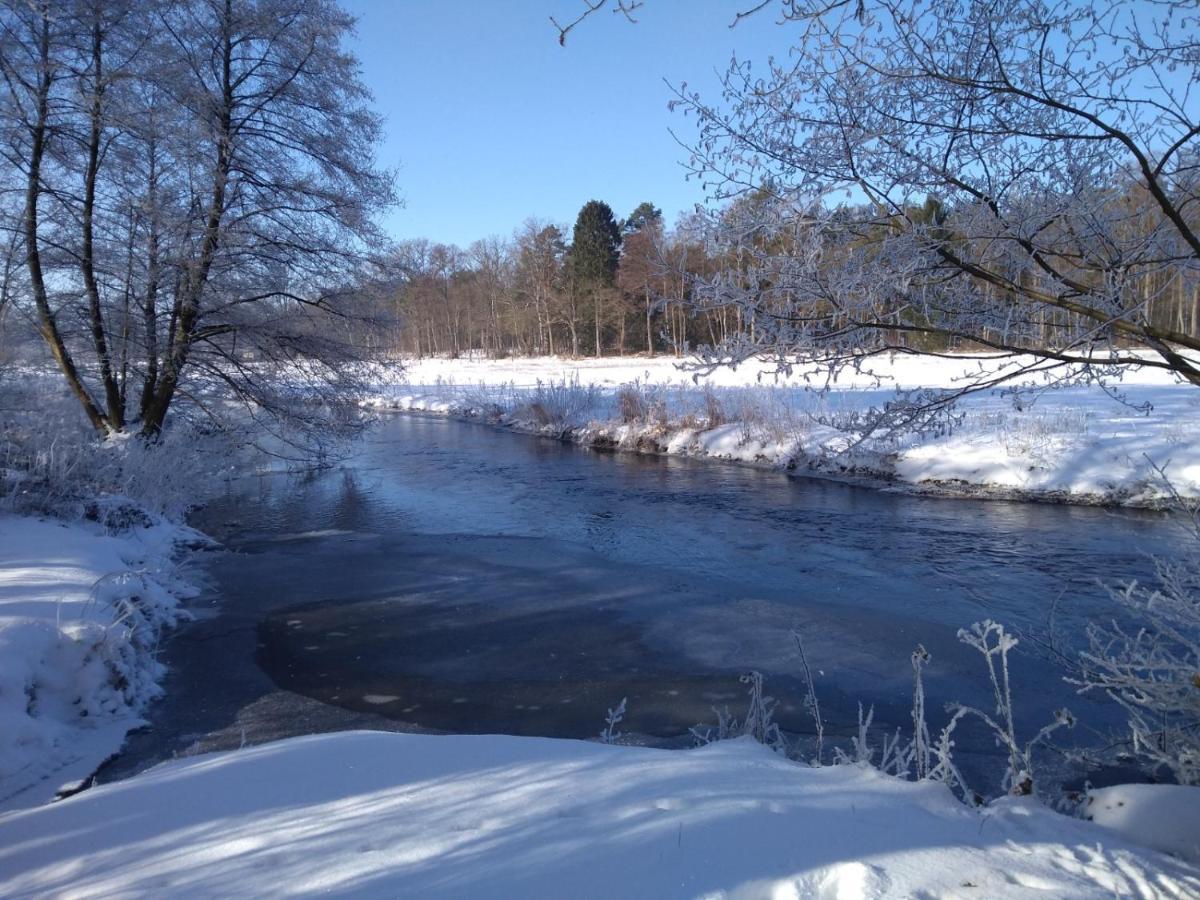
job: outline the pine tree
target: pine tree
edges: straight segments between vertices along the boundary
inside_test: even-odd
[[[591,200],[582,207],[574,225],[571,258],[574,276],[580,288],[609,287],[613,285],[618,264],[621,239],[620,229],[609,205],[601,201]]]
[[[623,232],[627,235],[638,232],[650,225],[661,224],[663,211],[647,201],[639,204],[623,224]]]
[[[604,326],[604,303],[606,296],[613,293],[618,265],[621,241],[620,228],[610,207],[601,201],[591,200],[582,207],[574,226],[572,247],[570,252],[571,288],[573,299],[591,300],[594,341],[594,354],[599,358],[603,349],[602,331]],[[577,353],[577,338],[573,338],[575,349]]]

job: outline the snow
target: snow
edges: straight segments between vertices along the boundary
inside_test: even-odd
[[[508,425],[589,443],[677,455],[704,456],[825,474],[871,476],[929,489],[976,490],[1010,496],[1048,496],[1092,502],[1145,503],[1167,494],[1157,468],[1165,469],[1174,489],[1185,496],[1200,496],[1200,390],[1152,368],[1130,370],[1107,390],[1097,385],[1048,389],[1027,378],[1032,390],[1017,398],[997,391],[973,395],[960,404],[961,421],[950,429],[855,445],[845,428],[855,412],[884,403],[899,389],[956,389],[970,373],[1031,362],[899,356],[868,361],[859,372],[846,372],[823,393],[824,376],[812,368],[779,375],[771,363],[755,361],[701,375],[689,362],[668,358],[616,358],[573,360],[554,358],[490,360],[480,358],[408,360],[402,379],[378,386],[374,406],[446,415],[478,416],[496,410]],[[541,386],[574,384],[580,409],[549,425],[529,413],[529,405]],[[638,390],[665,410],[655,421],[620,422],[615,401],[622,388]],[[707,423],[704,415],[706,392],[724,409],[727,422]]]
[[[1031,801],[1003,800],[979,812],[957,803],[942,785],[906,783],[857,766],[811,769],[786,760],[745,738],[686,752],[545,739],[486,736],[438,736],[349,732],[294,739],[228,753],[171,762],[127,781],[101,786],[49,806],[0,816],[0,884],[6,897],[241,896],[326,893],[367,897],[825,897],[958,896],[991,897],[1194,896],[1200,889],[1200,869],[1140,847],[1095,825],[1059,815]]]
[[[97,525],[0,514],[0,809],[37,804],[51,798],[59,787],[87,777],[105,758],[117,750],[129,729],[140,724],[139,712],[158,691],[157,682],[162,673],[153,645],[160,628],[173,624],[179,616],[176,600],[189,589],[171,573],[170,559],[175,543],[186,532],[155,519],[115,537]]]
[[[1088,819],[1132,841],[1200,864],[1200,803],[1197,787],[1165,784],[1124,784],[1089,791],[1085,813]]]

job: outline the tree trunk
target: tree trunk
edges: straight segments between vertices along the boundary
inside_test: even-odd
[[[594,289],[593,298],[593,302],[595,342],[595,357],[598,358],[602,355],[601,332],[601,297],[599,289]]]
[[[149,217],[147,240],[147,277],[142,309],[144,336],[145,370],[139,408],[141,419],[145,420],[157,386],[158,372],[158,336],[157,305],[160,276],[158,218],[158,193],[157,146],[153,137],[148,147],[148,171],[149,175],[148,190]]]
[[[233,100],[232,69],[232,0],[225,0],[222,28],[222,101],[217,138],[217,156],[214,166],[210,201],[200,255],[191,266],[176,305],[178,314],[172,324],[172,337],[161,376],[144,418],[142,432],[146,437],[160,434],[189,355],[193,333],[199,318],[202,294],[220,242],[228,177],[232,162],[232,126]]]
[[[81,222],[82,236],[80,267],[87,299],[90,329],[106,400],[108,427],[117,432],[124,427],[124,413],[120,388],[113,369],[94,266],[94,216],[96,185],[99,168],[99,154],[102,135],[103,93],[102,45],[103,35],[100,25],[100,11],[98,5],[93,8],[94,17],[91,32],[91,46],[93,71],[92,94],[89,118],[90,122]]]
[[[40,7],[41,27],[39,38],[39,70],[35,101],[36,111],[32,129],[23,228],[26,247],[26,259],[38,320],[39,331],[46,342],[70,389],[80,402],[92,426],[104,436],[110,432],[108,421],[88,392],[80,377],[75,363],[59,332],[56,319],[50,307],[41,264],[39,245],[38,203],[41,190],[41,165],[44,157],[48,118],[49,95],[52,82],[49,52],[50,40],[50,13],[48,5],[43,2]]]
[[[653,355],[654,349],[652,330],[652,307],[650,290],[648,284],[645,289],[645,313],[646,339],[647,355]]]

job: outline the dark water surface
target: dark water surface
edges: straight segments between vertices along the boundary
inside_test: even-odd
[[[1122,724],[1118,710],[1073,694],[1053,656],[1037,640],[1052,613],[1064,639],[1079,642],[1087,621],[1110,611],[1097,580],[1149,576],[1149,553],[1170,552],[1183,538],[1161,514],[1002,502],[930,499],[710,462],[604,453],[446,420],[395,415],[376,427],[344,469],[305,479],[283,476],[245,479],[194,521],[226,546],[200,560],[209,588],[194,623],[180,630],[167,647],[167,696],[150,712],[151,725],[101,777],[120,777],[175,754],[316,731],[356,727],[586,737],[599,731],[606,708],[628,696],[629,715],[621,727],[643,742],[677,746],[689,744],[688,727],[713,720],[713,705],[745,709],[741,672],[761,670],[788,732],[811,733],[792,629],[801,631],[829,733],[852,734],[859,701],[874,705],[877,724],[910,727],[911,651],[919,641],[933,654],[927,685],[936,728],[947,700],[990,706],[982,659],[956,641],[956,629],[981,619],[996,619],[1023,635],[1012,668],[1021,728],[1029,733],[1066,704],[1085,722],[1070,740],[1096,744]],[[958,737],[968,768],[986,778],[996,771],[993,741],[973,726]]]

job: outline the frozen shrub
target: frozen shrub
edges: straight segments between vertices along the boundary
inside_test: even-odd
[[[616,396],[617,414],[620,422],[627,424],[641,422],[647,419],[649,414],[649,406],[645,396],[638,383],[623,385],[618,391]]]
[[[181,519],[188,509],[216,490],[245,447],[233,433],[213,431],[181,418],[154,443],[130,434],[101,439],[84,422],[72,398],[66,397],[42,376],[32,375],[6,383],[0,418],[0,508],[74,518],[88,517],[118,531],[148,524],[146,512]]]
[[[1008,766],[1002,787],[1009,793],[1021,795],[1032,794],[1033,783],[1032,749],[1060,727],[1073,727],[1075,721],[1068,709],[1056,710],[1053,721],[1038,731],[1031,740],[1022,745],[1018,742],[1015,732],[1009,673],[1008,654],[1018,643],[1017,638],[1007,633],[1002,624],[985,619],[957,632],[959,640],[976,650],[984,657],[996,705],[994,717],[978,709],[958,704],[951,704],[952,719],[943,731],[934,753],[949,766],[951,746],[950,736],[959,722],[967,716],[977,717],[987,725],[1008,755]]]
[[[524,406],[517,413],[518,417],[528,415],[539,427],[552,427],[561,433],[585,424],[598,405],[599,391],[592,385],[582,386],[577,376],[567,380],[546,382],[538,381],[536,389]]]
[[[1155,560],[1157,587],[1143,586],[1134,581],[1109,590],[1112,598],[1133,622],[1092,623],[1087,630],[1088,648],[1081,656],[1081,676],[1074,681],[1084,690],[1104,692],[1127,712],[1134,752],[1156,767],[1165,768],[1179,784],[1200,785],[1200,521],[1192,509],[1192,523],[1197,552],[1180,561]]]
[[[506,410],[513,405],[512,397],[514,390],[511,382],[498,385],[491,385],[481,382],[475,385],[463,387],[461,391],[451,394],[455,401],[455,405],[467,415],[494,421],[502,418]]]
[[[1013,703],[1008,676],[1008,654],[1018,641],[999,624],[984,620],[958,632],[959,639],[980,652],[984,657],[996,705],[994,715],[960,704],[949,704],[950,718],[935,740],[931,739],[927,720],[923,674],[932,657],[921,644],[911,654],[914,679],[912,711],[913,737],[905,743],[898,728],[892,736],[884,735],[877,760],[870,734],[874,713],[873,706],[865,712],[859,703],[857,734],[851,738],[851,753],[835,746],[834,762],[872,765],[885,773],[903,778],[944,783],[970,806],[982,803],[984,798],[969,788],[954,760],[954,732],[967,717],[977,717],[987,725],[1008,757],[1003,783],[1004,791],[1015,794],[1030,794],[1033,790],[1032,750],[1058,728],[1072,726],[1075,722],[1067,710],[1056,711],[1053,721],[1023,745],[1018,742],[1013,721]]]
[[[726,414],[720,400],[709,385],[705,385],[702,396],[704,411],[703,415],[707,427],[711,429],[726,424],[727,420]]]
[[[749,685],[749,707],[742,728],[742,734],[751,737],[756,741],[786,754],[787,744],[778,726],[773,720],[774,713],[777,703],[772,697],[765,695],[763,688],[763,678],[760,672],[753,671],[739,677],[742,683]]]
[[[899,728],[890,736],[884,733],[879,761],[875,762],[875,749],[871,744],[870,731],[874,715],[874,706],[869,707],[865,715],[861,701],[858,705],[858,722],[856,735],[851,738],[852,754],[848,754],[839,747],[833,749],[834,763],[838,765],[852,764],[873,766],[886,774],[902,778],[909,778],[913,755],[913,742],[904,743]]]
[[[741,682],[748,685],[749,705],[745,718],[740,722],[725,709],[712,708],[717,717],[716,728],[696,726],[689,730],[700,745],[747,735],[785,756],[790,751],[787,742],[774,718],[777,701],[763,692],[763,678],[760,672],[753,671],[738,677]]]

